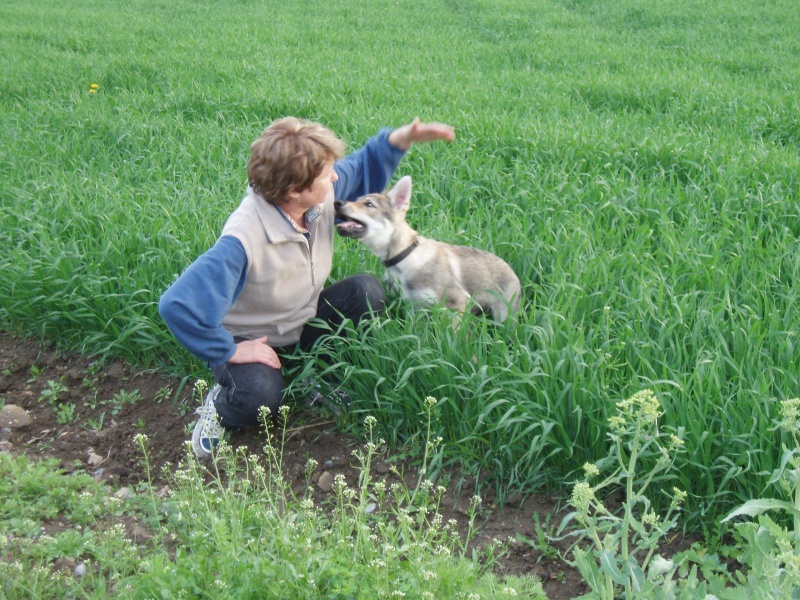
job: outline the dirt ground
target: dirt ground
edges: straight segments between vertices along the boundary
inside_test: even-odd
[[[0,429],[0,448],[34,458],[56,457],[66,472],[85,471],[105,480],[111,488],[131,487],[147,478],[133,437],[142,432],[149,436],[154,475],[159,478],[164,462],[178,464],[185,456],[185,440],[189,439],[196,406],[191,399],[191,382],[180,389],[180,381],[152,372],[137,371],[118,361],[104,363],[88,357],[62,354],[51,347],[0,332],[0,398],[6,404],[25,408],[32,420],[27,426]],[[501,507],[484,494],[477,544],[510,537],[523,540],[512,545],[508,554],[501,559],[498,574],[532,574],[541,579],[548,597],[553,600],[573,598],[589,592],[578,573],[553,553],[559,544],[537,544],[536,514],[542,530],[554,531],[561,519],[555,499],[539,495],[510,495]],[[350,486],[356,484],[357,472],[351,463],[353,450],[360,442],[337,430],[331,417],[322,410],[296,406],[290,415],[284,459],[288,477],[303,485],[306,460],[313,457],[321,467],[311,480],[316,482],[325,470],[344,474]],[[448,492],[442,513],[446,520],[453,518],[466,527],[465,510],[474,491],[469,481],[464,482],[458,497]],[[236,432],[230,444],[248,446],[250,453],[260,453],[265,441],[265,432],[255,429]],[[375,477],[389,477],[387,462],[377,462]],[[323,497],[327,493],[315,485],[315,493]],[[166,482],[157,480],[158,487]]]

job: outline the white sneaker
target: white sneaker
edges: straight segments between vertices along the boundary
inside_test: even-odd
[[[218,417],[214,402],[223,388],[217,383],[208,393],[203,406],[197,408],[196,413],[200,417],[194,429],[191,442],[193,450],[196,456],[200,458],[209,456],[218,445],[220,441],[225,435],[225,430],[219,423]]]

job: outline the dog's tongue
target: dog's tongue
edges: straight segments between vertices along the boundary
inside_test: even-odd
[[[354,221],[344,221],[337,224],[337,230],[359,229],[363,228],[363,225]]]

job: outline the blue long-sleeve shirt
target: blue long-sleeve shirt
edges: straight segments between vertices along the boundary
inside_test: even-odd
[[[227,235],[220,237],[212,248],[196,259],[164,293],[159,301],[159,312],[179,342],[197,357],[211,365],[221,364],[230,359],[237,349],[232,336],[222,325],[223,319],[236,301],[245,285],[248,265],[245,250],[238,238]],[[365,194],[382,191],[388,184],[405,152],[391,145],[387,140],[391,129],[386,128],[368,140],[362,148],[337,162],[334,167],[339,178],[333,185],[335,198],[341,200],[353,200]]]

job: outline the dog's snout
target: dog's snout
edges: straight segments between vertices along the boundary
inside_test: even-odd
[[[344,202],[340,200],[335,200],[334,205],[335,209],[337,210],[341,209],[344,205]]]

